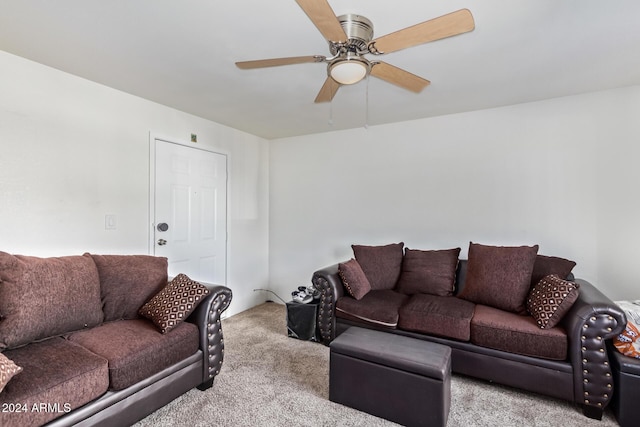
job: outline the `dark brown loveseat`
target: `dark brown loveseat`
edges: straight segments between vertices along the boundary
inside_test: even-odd
[[[328,345],[334,338],[351,326],[364,327],[448,345],[452,350],[452,371],[458,373],[571,401],[580,404],[586,417],[600,419],[613,394],[613,383],[605,342],[619,333],[626,323],[624,312],[589,282],[573,278],[571,271],[575,263],[561,258],[537,255],[537,247],[505,248],[470,244],[468,260],[458,260],[459,249],[435,251],[404,250],[401,243],[384,246],[353,246],[355,259],[320,269],[313,274],[312,281],[321,294],[318,322],[323,342]],[[571,288],[579,285],[578,292],[571,292],[575,300],[563,305],[562,310],[567,310],[556,326],[542,329],[530,314],[522,311],[533,287],[544,278],[560,281],[560,277],[570,279]],[[363,293],[351,270],[356,260],[366,279],[371,279],[369,291]],[[511,248],[521,254],[511,258]],[[484,293],[478,283],[482,281],[487,288]],[[514,283],[520,281],[519,289]]]
[[[10,379],[0,394],[0,422],[2,426],[103,426],[130,425],[194,387],[203,390],[212,386],[214,378],[221,368],[223,356],[223,343],[220,317],[231,301],[231,291],[223,286],[203,286],[180,275],[168,283],[166,258],[138,255],[90,255],[43,258],[11,255],[0,251],[0,352],[23,370]],[[149,319],[138,314],[144,304]]]

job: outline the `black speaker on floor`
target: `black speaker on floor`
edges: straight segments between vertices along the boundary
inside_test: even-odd
[[[289,337],[291,337],[302,340],[319,342],[319,336],[316,325],[317,325],[317,315],[318,303],[310,303],[286,302],[286,309],[287,333]]]

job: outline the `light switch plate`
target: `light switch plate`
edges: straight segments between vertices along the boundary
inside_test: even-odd
[[[113,214],[106,214],[105,217],[105,230],[113,230],[117,229],[117,216]]]

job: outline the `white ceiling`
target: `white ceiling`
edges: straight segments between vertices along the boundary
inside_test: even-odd
[[[375,78],[341,88],[332,103],[314,104],[314,99],[326,77],[326,65],[315,63],[242,71],[233,64],[238,61],[279,57],[329,54],[326,41],[294,0],[0,0],[0,49],[82,77],[268,139],[388,123],[501,106],[606,89],[640,84],[640,0],[433,0],[328,0],[336,14],[358,13],[374,22],[374,38],[465,7],[474,15],[476,27],[473,32],[388,54],[380,59],[432,81],[430,86],[417,95]]]

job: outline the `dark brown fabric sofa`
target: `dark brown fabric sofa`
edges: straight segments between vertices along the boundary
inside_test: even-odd
[[[352,325],[444,344],[452,348],[452,371],[458,373],[574,402],[582,406],[584,415],[600,420],[604,409],[612,399],[614,386],[605,342],[618,334],[626,323],[625,313],[588,281],[574,278],[570,271],[575,263],[571,263],[567,271],[565,259],[533,255],[535,269],[527,271],[532,285],[564,263],[559,272],[579,287],[579,295],[556,326],[542,329],[527,312],[516,312],[521,307],[514,305],[515,312],[463,299],[465,286],[478,278],[479,259],[459,260],[455,251],[454,267],[449,278],[434,280],[441,285],[451,278],[450,291],[442,292],[442,287],[436,288],[435,294],[416,292],[404,280],[422,270],[428,274],[441,274],[442,267],[424,264],[416,268],[415,259],[407,259],[406,255],[418,255],[409,250],[398,260],[398,244],[370,248],[394,253],[392,263],[381,258],[362,256],[362,247],[353,246],[357,261],[360,250],[363,271],[371,276],[385,268],[401,269],[387,278],[392,288],[383,290],[375,277],[370,284],[371,290],[364,295],[353,290],[355,282],[347,283],[344,274],[352,260],[332,265],[313,272],[312,283],[322,293],[317,317],[322,340],[326,345]],[[509,303],[520,300],[507,295],[509,278],[503,276],[497,285],[503,289],[498,295]],[[425,282],[434,281],[431,276]],[[476,275],[469,280],[468,274]]]
[[[0,393],[0,423],[3,427],[18,426],[98,426],[131,425],[194,387],[204,390],[211,386],[222,365],[224,347],[220,317],[232,299],[231,290],[223,286],[203,285],[190,281],[194,286],[176,297],[175,306],[157,315],[172,324],[163,334],[155,322],[139,314],[139,309],[168,285],[166,258],[141,255],[92,255],[40,258],[0,253],[0,352],[23,370],[12,377]],[[186,293],[196,289],[198,294]]]

